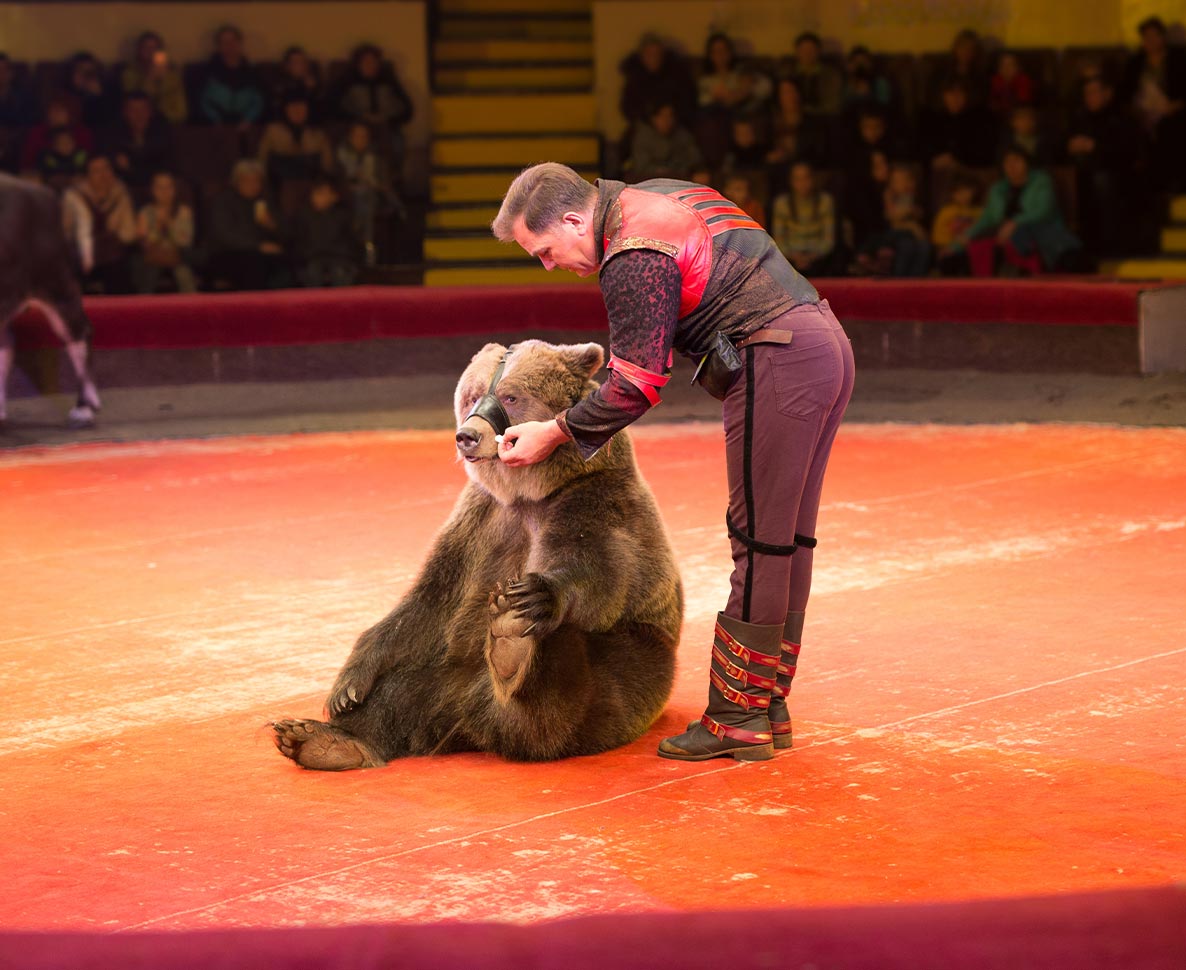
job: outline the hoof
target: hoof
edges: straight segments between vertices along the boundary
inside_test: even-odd
[[[96,422],[95,417],[95,411],[90,405],[79,405],[72,408],[69,412],[67,418],[67,425],[73,429],[82,429],[94,427]]]
[[[328,724],[316,720],[288,719],[271,723],[275,744],[280,753],[304,767],[312,770],[337,771],[382,766],[385,762],[377,757],[363,742]]]

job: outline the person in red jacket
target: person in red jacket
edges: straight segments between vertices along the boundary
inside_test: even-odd
[[[586,460],[659,400],[674,351],[702,362],[697,380],[722,401],[730,495],[726,521],[732,545],[731,593],[714,629],[707,710],[685,733],[661,742],[661,757],[696,761],[728,754],[740,760],[763,760],[792,742],[787,697],[796,666],[810,584],[817,512],[828,456],[852,391],[854,368],[850,342],[824,299],[784,258],[769,235],[750,216],[708,186],[660,178],[630,186],[606,179],[591,185],[566,165],[546,163],[526,169],[510,185],[492,229],[499,240],[516,242],[549,270],[561,268],[585,277],[597,272],[609,317],[610,375],[600,388],[550,421],[523,422],[504,431],[499,457],[510,466],[542,462],[558,447],[571,443]],[[535,606],[524,592],[524,607]]]

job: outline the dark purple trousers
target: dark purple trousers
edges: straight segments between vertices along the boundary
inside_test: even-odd
[[[814,539],[823,482],[831,448],[852,393],[855,367],[850,342],[825,300],[817,305],[800,305],[765,326],[793,332],[791,344],[756,344],[742,350],[743,372],[725,398],[723,411],[730,496],[729,515],[736,529],[766,547],[791,547],[797,535]],[[788,612],[804,612],[810,593],[813,549],[801,544],[792,555],[765,552],[737,538],[731,538],[734,566],[726,615],[746,622],[765,625],[782,624]]]

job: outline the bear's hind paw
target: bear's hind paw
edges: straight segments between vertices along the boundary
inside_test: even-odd
[[[302,719],[286,719],[269,724],[274,732],[274,742],[279,752],[307,769],[333,771],[382,766],[385,762],[374,754],[363,742],[324,722]]]

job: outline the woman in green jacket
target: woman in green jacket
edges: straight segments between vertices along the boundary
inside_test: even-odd
[[[1031,271],[1068,269],[1079,265],[1083,245],[1065,224],[1060,213],[1053,180],[1047,171],[1032,168],[1030,158],[1023,148],[1014,146],[1005,151],[1002,161],[1003,178],[991,186],[982,215],[967,231],[960,242],[967,247],[973,275],[982,276],[992,275],[1000,258],[1017,267]]]

